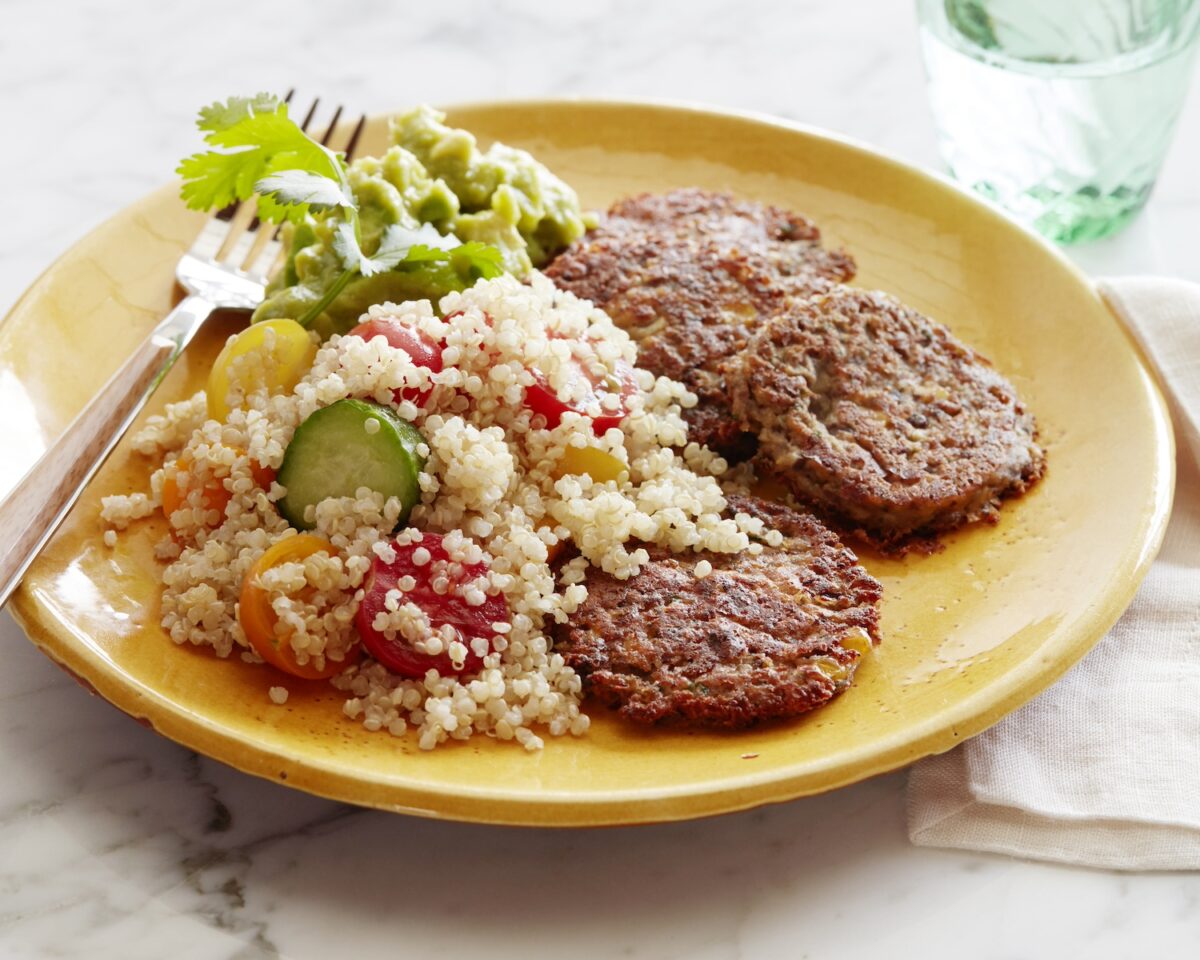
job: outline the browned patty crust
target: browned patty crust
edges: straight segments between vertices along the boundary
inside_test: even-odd
[[[665,548],[649,548],[651,560],[636,577],[622,581],[595,569],[588,573],[588,598],[567,623],[553,627],[554,649],[582,676],[586,692],[618,710],[621,716],[640,723],[679,723],[704,727],[743,728],[763,721],[794,717],[823,705],[849,685],[858,661],[877,637],[877,606],[882,589],[832,533],[813,517],[755,497],[730,497],[729,511],[750,513],[784,535],[783,545],[758,554],[673,553]],[[712,574],[697,580],[693,569],[702,558],[712,564]]]
[[[640,367],[682,382],[699,397],[698,405],[685,413],[691,439],[712,447],[732,459],[743,459],[754,451],[753,435],[744,433],[731,415],[720,363],[741,349],[759,320],[782,310],[793,296],[804,297],[834,281],[849,280],[854,274],[854,261],[845,253],[823,249],[816,225],[798,214],[700,189],[681,189],[662,195],[645,194],[625,199],[613,206],[602,223],[553,261],[545,271],[557,285],[597,304],[638,341]]]
[[[743,352],[727,364],[733,407],[745,427],[759,433],[758,465],[763,472],[776,475],[817,512],[885,547],[929,544],[929,537],[973,520],[995,520],[1001,499],[1024,491],[1044,474],[1045,455],[1036,442],[1036,426],[1011,385],[985,359],[955,339],[946,328],[883,293],[839,287],[793,306],[758,329]]]

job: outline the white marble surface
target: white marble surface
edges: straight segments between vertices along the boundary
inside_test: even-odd
[[[0,620],[0,957],[213,958],[395,956],[561,957],[887,957],[1194,957],[1200,954],[1200,875],[1118,875],[909,847],[904,830],[903,773],[770,809],[689,824],[602,831],[541,832],[437,823],[348,808],[242,775],[163,740],[84,692],[31,647],[6,614]],[[936,164],[911,5],[901,0],[644,3],[459,2],[452,4],[355,3],[353,20],[327,2],[167,4],[0,0],[0,178],[9,228],[0,237],[0,309],[5,309],[54,257],[100,220],[167,179],[176,159],[195,146],[190,117],[196,105],[232,92],[300,86],[372,111],[410,103],[555,94],[670,97],[768,111],[846,132],[919,163]],[[1200,96],[1193,95],[1151,206],[1125,235],[1073,254],[1091,272],[1154,272],[1200,278],[1193,222],[1200,213]]]

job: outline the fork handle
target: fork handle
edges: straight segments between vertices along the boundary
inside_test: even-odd
[[[6,602],[29,567],[128,428],[185,345],[161,335],[153,335],[143,342],[0,504],[0,607]],[[189,318],[196,322],[188,325],[193,329],[216,308],[206,299],[193,295],[182,300],[169,316],[182,320]]]

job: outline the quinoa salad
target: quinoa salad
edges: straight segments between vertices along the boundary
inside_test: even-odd
[[[636,370],[634,345],[603,313],[534,273],[525,284],[507,275],[441,299],[372,306],[360,332],[332,336],[315,350],[311,367],[287,394],[246,388],[236,371],[261,384],[255,364],[236,364],[230,390],[240,394],[223,421],[211,417],[205,392],[169,407],[133,439],[139,452],[164,461],[151,477],[151,492],[105,498],[102,517],[116,530],[167,505],[173,537],[157,545],[164,563],[162,627],[176,643],[211,647],[216,655],[260,664],[264,642],[278,646],[271,659],[297,676],[326,677],[346,695],[344,713],[370,730],[416,731],[421,748],[482,733],[538,749],[545,735],[584,734],[580,679],[552,648],[545,625],[564,621],[587,599],[586,574],[591,565],[622,579],[635,576],[648,557],[643,542],[681,552],[762,550],[757,538],[777,538],[749,515],[724,519],[723,459],[687,441],[680,411],[695,399],[677,383]],[[298,532],[278,510],[288,491],[276,479],[299,425],[349,398],[366,399],[380,411],[390,410],[420,431],[419,498],[396,534],[405,503],[367,487],[307,506],[303,520],[312,532]],[[544,383],[567,403],[578,403],[588,388],[580,366],[594,379],[631,371],[637,387],[619,400],[625,411],[618,424],[599,431],[596,425],[617,395],[585,412],[565,411],[555,427],[523,400],[528,390]],[[442,345],[440,371],[432,372],[377,332],[393,323]],[[265,637],[248,636],[246,605],[265,605],[272,632]],[[366,438],[386,427],[383,415],[367,415],[360,426]],[[286,700],[287,681],[269,681],[271,699]],[[268,333],[256,362],[279,348]],[[607,479],[568,471],[576,460]],[[364,629],[372,640],[364,657]]]

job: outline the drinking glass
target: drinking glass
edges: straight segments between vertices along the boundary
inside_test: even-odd
[[[917,0],[922,45],[941,154],[955,177],[1000,204],[1056,242],[1070,243],[1103,237],[1123,227],[1147,202],[1189,86],[1200,18],[1200,0]]]

